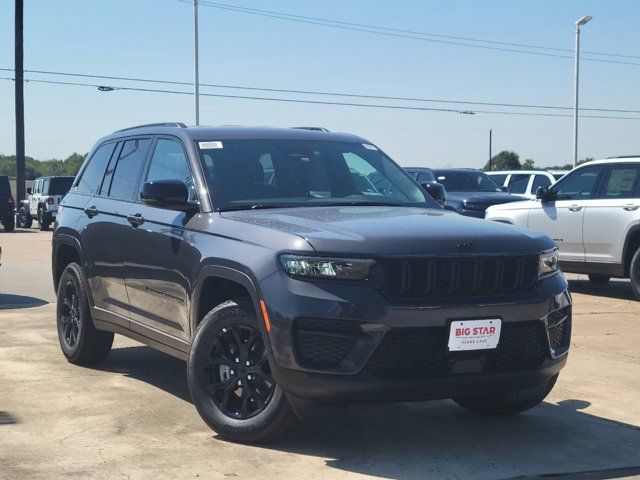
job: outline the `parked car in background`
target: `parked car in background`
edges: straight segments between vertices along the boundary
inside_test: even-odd
[[[28,195],[27,199],[20,202],[17,214],[17,226],[23,228],[31,228],[34,217],[37,220],[40,230],[47,230],[55,220],[60,202],[70,189],[73,183],[74,177],[68,176],[48,176],[36,178],[31,189],[27,189]]]
[[[516,170],[512,171],[495,171],[485,172],[501,187],[505,187],[507,192],[511,194],[520,196],[524,198],[535,199],[537,189],[541,187],[549,187],[556,181],[555,177],[550,173],[545,171],[527,170]]]
[[[436,181],[434,174],[430,168],[422,167],[410,167],[405,169],[409,174],[413,178],[441,205],[444,206],[446,202],[446,190],[443,185]]]
[[[505,205],[496,205],[487,210],[487,219],[525,227],[546,233],[553,238],[559,247],[559,259],[562,270],[569,272],[588,274],[591,282],[605,285],[611,277],[630,278],[636,296],[640,297],[640,157],[630,158],[615,158],[585,163],[570,172],[550,188],[539,189],[537,200]]]
[[[15,226],[15,209],[14,200],[11,192],[11,188],[8,176],[0,175],[0,220],[5,231],[12,232]]]
[[[514,414],[538,406],[552,389],[567,358],[571,332],[571,300],[566,281],[557,267],[555,245],[546,235],[496,223],[475,221],[442,209],[406,172],[369,141],[358,136],[313,130],[229,127],[186,127],[181,124],[160,124],[123,129],[100,140],[89,154],[63,204],[53,233],[52,270],[57,296],[57,331],[61,348],[68,361],[85,366],[107,358],[116,332],[186,360],[188,385],[193,403],[206,423],[224,437],[241,442],[264,442],[282,435],[302,418],[356,403],[451,398],[470,411],[487,415]]]
[[[522,197],[506,193],[487,175],[481,171],[473,169],[432,169],[435,179],[446,187],[447,197],[445,204],[446,209],[453,210],[463,215],[479,218],[484,218],[486,208],[495,204],[522,201]]]

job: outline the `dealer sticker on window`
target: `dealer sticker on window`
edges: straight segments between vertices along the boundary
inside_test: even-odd
[[[205,142],[199,142],[199,147],[202,149],[222,149],[224,144],[220,141],[207,141]]]
[[[493,349],[497,347],[499,342],[501,329],[501,319],[486,319],[484,320],[471,320],[453,321],[450,327],[449,344],[448,342],[449,351],[457,351],[487,349]]]

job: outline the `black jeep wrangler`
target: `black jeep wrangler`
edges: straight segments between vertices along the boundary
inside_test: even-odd
[[[83,365],[105,360],[116,332],[188,361],[188,383],[195,406],[206,423],[221,435],[240,442],[263,442],[283,434],[302,417],[342,410],[345,404],[451,398],[466,409],[483,414],[508,414],[524,411],[542,402],[553,386],[568,355],[571,325],[571,299],[564,276],[558,271],[556,245],[543,234],[446,212],[406,173],[373,143],[357,136],[307,129],[185,127],[181,124],[157,124],[121,130],[97,142],[60,207],[53,237],[52,271],[57,295],[57,326],[61,348],[70,362]]]
[[[15,206],[8,177],[0,174],[0,221],[2,224],[5,231],[10,232],[14,231],[15,225]]]

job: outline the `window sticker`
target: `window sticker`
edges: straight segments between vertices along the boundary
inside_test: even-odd
[[[224,144],[220,141],[208,141],[206,142],[199,142],[199,147],[202,149],[222,149]]]
[[[362,144],[366,149],[373,150],[379,150],[374,145],[368,144]]]

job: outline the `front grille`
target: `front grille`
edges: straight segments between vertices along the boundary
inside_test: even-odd
[[[538,255],[526,256],[478,257],[464,257],[421,259],[388,259],[381,261],[377,270],[380,276],[382,289],[390,297],[398,299],[407,298],[459,296],[484,296],[528,291],[535,285],[538,275]]]
[[[340,320],[308,319],[299,319],[294,322],[293,331],[294,348],[298,362],[302,367],[317,369],[335,368],[343,361],[358,339],[362,334],[359,322]]]
[[[399,328],[390,330],[382,340],[365,366],[365,370],[381,379],[417,379],[446,377],[461,371],[457,369],[457,363],[476,366],[472,373],[503,373],[536,368],[542,364],[548,355],[548,346],[542,321],[520,324],[503,324],[498,349],[460,352],[448,352],[448,327],[410,328]]]
[[[570,321],[571,307],[565,307],[565,308],[552,312],[547,318],[547,326],[551,348],[554,350],[559,350],[568,347],[570,330]]]

